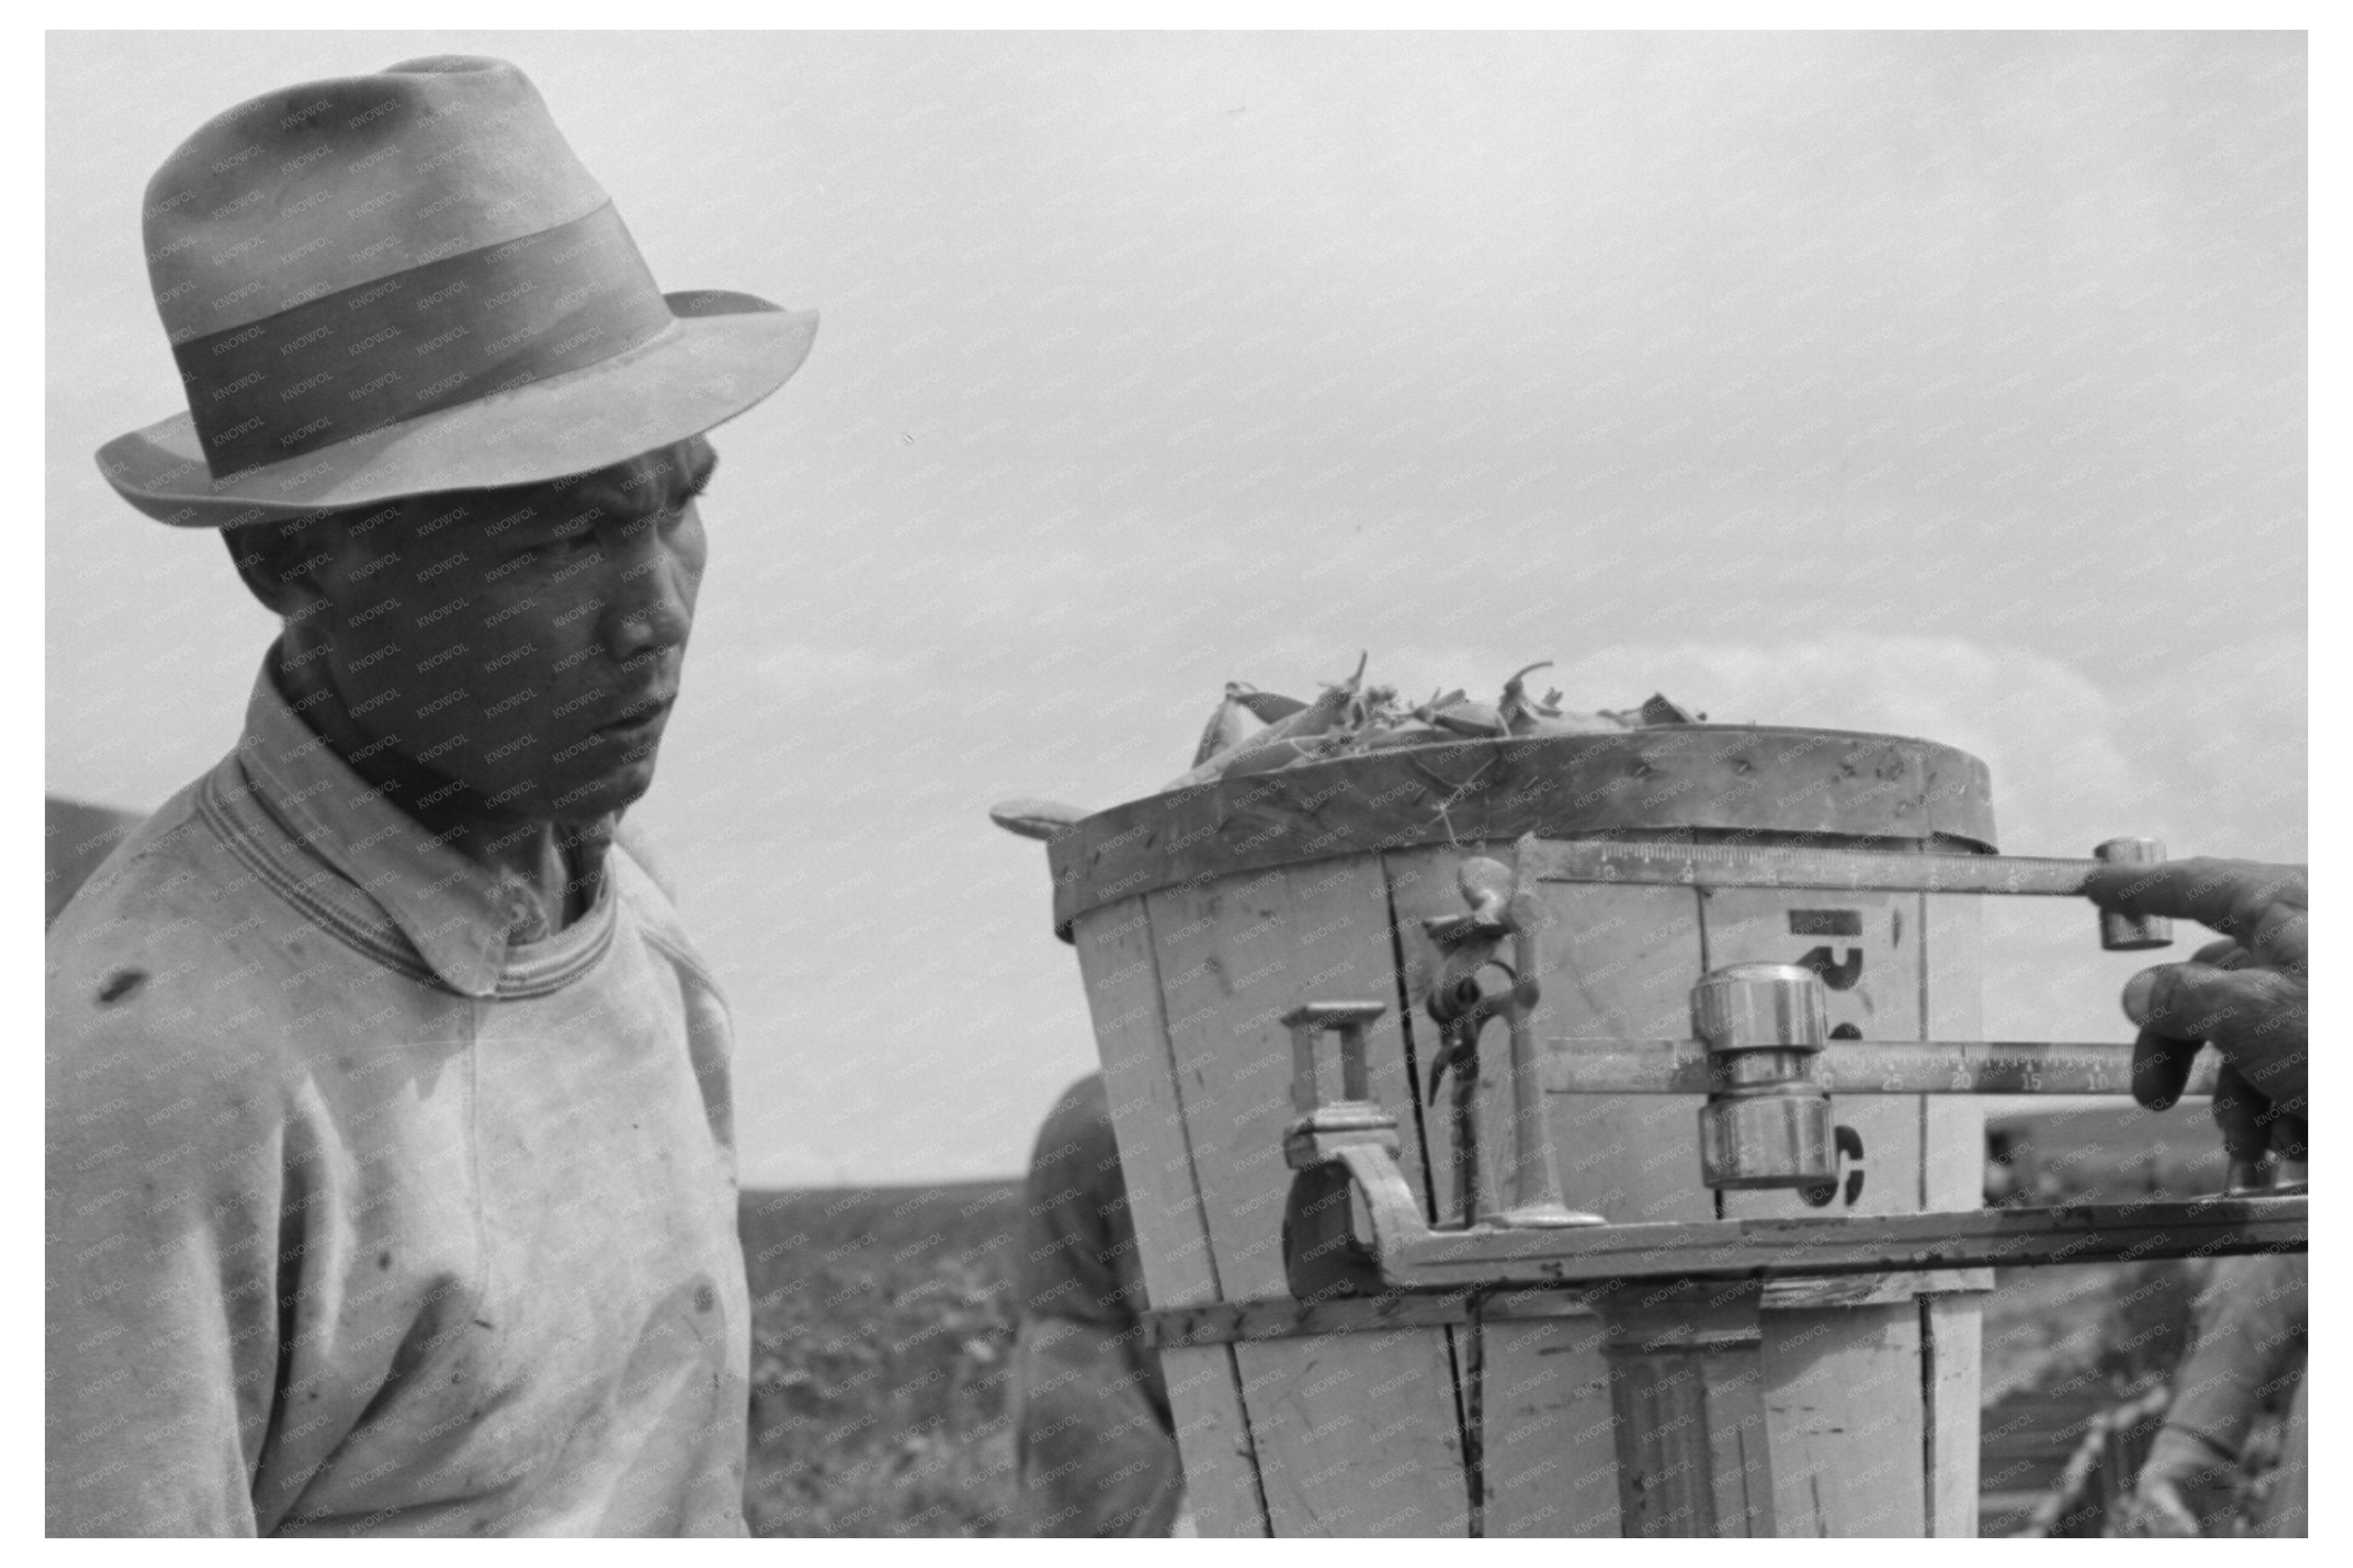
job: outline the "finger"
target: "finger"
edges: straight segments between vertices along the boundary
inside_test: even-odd
[[[2200,1043],[2175,1040],[2144,1028],[2136,1039],[2132,1061],[2131,1091],[2137,1102],[2149,1111],[2168,1110],[2179,1098]]]
[[[2245,1083],[2233,1065],[2226,1062],[2218,1071],[2212,1100],[2212,1117],[2221,1134],[2226,1155],[2233,1161],[2261,1161],[2271,1133],[2271,1122],[2263,1116],[2269,1105]]]
[[[2306,1124],[2304,1117],[2274,1107],[2275,1117],[2271,1131],[2271,1148],[2282,1160],[2303,1163],[2307,1161],[2308,1148]]]
[[[2206,945],[2193,953],[2189,961],[2207,964],[2216,968],[2228,969],[2242,968],[2253,961],[2251,954],[2234,939],[2227,938]]]
[[[2301,913],[2308,907],[2306,867],[2203,857],[2161,863],[2102,864],[2087,874],[2084,894],[2103,908],[2132,916],[2161,916],[2196,920],[2217,931],[2247,939],[2264,909],[2277,904]]]
[[[2247,1078],[2273,1098],[2290,1098],[2279,1075],[2292,1055],[2295,1095],[2301,1094],[2307,1002],[2307,989],[2300,980],[2270,969],[2225,969],[2200,963],[2164,965],[2142,971],[2126,983],[2123,997],[2124,1011],[2131,1021],[2172,1040],[2209,1040],[2238,1062]]]

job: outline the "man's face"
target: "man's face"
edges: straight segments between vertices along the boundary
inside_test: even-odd
[[[586,823],[636,800],[650,785],[659,742],[675,697],[706,554],[696,501],[717,460],[701,437],[591,473],[522,488],[427,496],[356,516],[320,546],[312,580],[324,594],[320,631],[299,656],[326,659],[348,715],[371,745],[396,751],[447,782],[436,789],[470,792],[499,817]],[[413,805],[437,804],[430,790]]]

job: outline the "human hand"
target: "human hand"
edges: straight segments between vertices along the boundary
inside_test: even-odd
[[[2234,1164],[2261,1162],[2267,1150],[2275,1151],[2283,1161],[2306,1162],[2307,1156],[2304,1096],[2300,1086],[2291,1098],[2280,1103],[2253,1086],[2232,1059],[2226,1059],[2217,1073],[2211,1101],[2211,1114],[2222,1136],[2226,1155]],[[2252,955],[2235,942],[2226,939],[2200,948],[2191,960],[2224,969],[2244,969],[2255,962]]]
[[[2168,1109],[2179,1096],[2200,1043],[2211,1042],[2227,1059],[2216,1090],[2217,1116],[2235,1158],[2258,1158],[2264,1145],[2292,1135],[2301,1157],[2308,1004],[2308,891],[2306,867],[2201,857],[2165,863],[2103,865],[2090,874],[2084,891],[2100,907],[2134,916],[2162,916],[2197,920],[2229,938],[2200,948],[2189,962],[2158,966],[2136,975],[2124,990],[2123,1009],[2139,1027],[2131,1085],[2137,1101],[2151,1109]]]

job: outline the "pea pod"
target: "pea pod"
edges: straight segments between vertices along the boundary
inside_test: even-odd
[[[1238,703],[1260,721],[1271,725],[1289,716],[1310,705],[1301,700],[1279,694],[1257,691],[1240,683],[1229,683],[1228,693],[1230,699]]]
[[[1243,700],[1244,694],[1240,683],[1228,683],[1224,695],[1201,735],[1191,762],[1197,768],[1217,754],[1229,748],[1266,725]]]
[[[1617,733],[1631,726],[1607,714],[1569,714],[1549,715],[1526,713],[1514,719],[1511,732],[1514,737],[1542,737],[1601,733]]]
[[[1430,713],[1429,719],[1431,724],[1459,736],[1474,738],[1494,738],[1508,733],[1505,724],[1493,706],[1479,702],[1465,700],[1447,708]]]
[[[1312,703],[1223,749],[1162,788],[1164,792],[1196,786],[1225,776],[1236,763],[1258,750],[1282,741],[1304,739],[1324,735],[1341,726],[1357,697],[1368,655],[1364,654],[1356,671],[1345,682],[1329,687]]]
[[[1278,740],[1251,749],[1230,763],[1219,777],[1231,779],[1274,771],[1299,764],[1324,759],[1335,749],[1333,737],[1327,736]]]
[[[1655,694],[1641,705],[1640,715],[1644,725],[1653,726],[1673,724],[1691,724],[1704,721],[1705,715],[1695,715],[1661,694]]]
[[[1392,726],[1370,728],[1356,743],[1362,750],[1372,751],[1451,742],[1461,737],[1433,725],[1410,720]]]
[[[1508,732],[1518,736],[1539,732],[1539,721],[1557,717],[1560,713],[1556,701],[1536,704],[1527,696],[1523,682],[1525,676],[1536,670],[1549,667],[1551,661],[1526,665],[1507,679],[1497,705],[1497,714]]]

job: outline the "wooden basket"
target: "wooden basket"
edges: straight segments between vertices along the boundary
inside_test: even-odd
[[[1422,920],[1463,912],[1454,868],[1475,853],[1506,857],[1519,835],[1973,853],[1995,848],[1987,770],[1974,757],[1919,739],[1810,730],[1689,725],[1602,736],[1468,743],[1346,758],[1138,800],[1090,817],[1050,845],[1056,930],[1075,944],[1098,1037],[1152,1308],[1227,1307],[1220,1332],[1173,1336],[1163,1351],[1192,1501],[1204,1534],[1461,1536],[1478,1517],[1484,1535],[1617,1535],[1620,1503],[1599,1322],[1576,1293],[1301,1305],[1288,1295],[1282,1243],[1293,1054],[1282,1014],[1301,1001],[1360,998],[1388,1004],[1369,1040],[1373,1092],[1403,1123],[1405,1164],[1437,1218],[1450,1213],[1451,1121],[1427,1100],[1436,1031],[1420,1006],[1438,957]],[[1811,962],[1826,974],[1834,1033],[1875,1041],[1979,1035],[1979,911],[1969,896],[1548,883],[1539,1036],[1621,1039],[1686,1035],[1688,991],[1705,969],[1749,959]],[[1777,1284],[1766,1293],[1765,1411],[1776,1525],[1783,1534],[1972,1536],[1976,1530],[1979,1272]],[[1619,1222],[1976,1208],[1982,1177],[1981,1111],[1968,1097],[1843,1096],[1838,1118],[1859,1135],[1864,1156],[1827,1209],[1789,1192],[1713,1192],[1700,1183],[1694,1096],[1552,1096],[1546,1106],[1567,1202]]]

